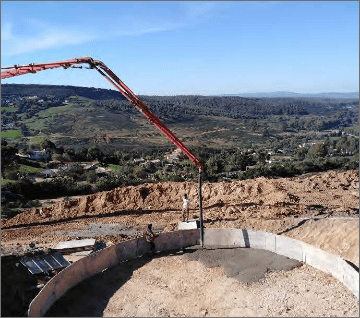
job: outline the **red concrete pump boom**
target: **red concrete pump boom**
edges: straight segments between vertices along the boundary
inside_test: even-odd
[[[191,152],[159,119],[134,93],[101,61],[94,60],[90,57],[83,57],[63,61],[48,63],[21,65],[16,65],[8,67],[1,67],[2,70],[1,75],[1,79],[4,79],[29,73],[35,73],[42,70],[52,69],[61,67],[65,68],[83,68],[76,65],[87,63],[91,69],[95,69],[102,75],[126,98],[154,125],[174,144],[201,170],[203,169],[203,165]]]
[[[204,246],[203,231],[202,200],[202,177],[203,165],[190,151],[160,120],[124,83],[102,62],[97,60],[94,60],[90,57],[85,57],[81,58],[78,58],[62,61],[50,63],[34,64],[34,63],[26,65],[16,65],[8,67],[0,67],[5,70],[1,72],[1,79],[3,79],[29,73],[35,73],[42,70],[57,68],[61,67],[65,68],[82,68],[83,66],[77,64],[82,64],[87,63],[91,69],[95,69],[102,75],[150,121],[154,125],[174,144],[199,168],[198,180],[199,186],[199,209],[200,231],[200,242],[202,247]]]

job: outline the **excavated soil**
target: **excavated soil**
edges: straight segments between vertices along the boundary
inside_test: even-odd
[[[332,171],[324,173],[310,174],[298,177],[273,179],[262,178],[233,182],[203,183],[203,214],[205,227],[228,227],[261,230],[301,239],[308,243],[337,254],[359,266],[359,171],[351,171],[341,172]],[[59,241],[92,236],[97,239],[114,243],[139,236],[148,223],[152,223],[155,231],[171,231],[177,229],[177,224],[181,217],[182,196],[187,193],[191,201],[190,218],[198,218],[198,184],[193,182],[163,182],[132,186],[124,186],[108,191],[85,196],[74,197],[67,201],[58,198],[55,204],[47,207],[30,209],[8,220],[2,220],[1,242],[2,254],[14,251],[23,252],[32,241],[37,246],[51,247]]]

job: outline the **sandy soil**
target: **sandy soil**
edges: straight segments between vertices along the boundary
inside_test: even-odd
[[[338,172],[333,171],[292,178],[269,179],[263,178],[235,182],[203,183],[204,227],[228,227],[261,230],[301,239],[329,251],[338,254],[359,266],[359,174],[355,171]],[[176,229],[181,216],[182,196],[187,192],[191,201],[190,217],[198,217],[197,193],[198,189],[197,183],[187,182],[163,182],[134,186],[124,186],[113,190],[86,196],[75,197],[68,201],[59,200],[53,205],[39,209],[30,209],[8,220],[1,220],[1,248],[3,253],[16,248],[20,250],[33,241],[38,246],[50,247],[62,240],[82,238],[80,231],[88,230],[94,224],[117,224],[133,229],[134,233],[124,230],[105,232],[92,232],[92,237],[106,241],[117,242],[138,236],[148,223],[152,223],[156,231],[171,231]]]
[[[202,256],[192,251],[182,254],[157,256],[153,258],[145,257],[118,265],[82,283],[71,290],[50,309],[48,316],[94,316],[117,317],[202,317],[206,316],[219,317],[223,316],[232,317],[257,316],[269,317],[304,316],[358,316],[359,310],[358,301],[345,287],[332,277],[307,265],[300,266],[294,261],[290,264],[291,260],[284,261],[286,258],[267,251],[244,249],[202,251]],[[222,260],[226,258],[225,267]],[[261,259],[267,259],[264,263]]]

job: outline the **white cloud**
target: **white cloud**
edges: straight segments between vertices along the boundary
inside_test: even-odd
[[[1,28],[1,40],[6,40],[4,41],[11,39],[12,35],[12,27],[11,23],[5,23]]]
[[[120,24],[117,29],[112,28],[95,28],[94,25],[83,25],[61,26],[55,27],[41,20],[28,19],[17,22],[13,24],[7,21],[4,22],[1,29],[1,54],[4,56],[12,56],[52,48],[85,43],[94,40],[105,40],[117,38],[125,36],[138,36],[148,34],[173,30],[190,26],[201,21],[202,18],[208,17],[210,12],[214,11],[215,6],[215,2],[180,2],[183,7],[184,11],[174,19],[164,17],[161,19],[157,18],[152,20],[144,14],[142,19],[134,21],[128,20],[127,23]],[[23,31],[16,31],[21,29]]]
[[[6,28],[2,28],[1,37],[2,55],[6,56],[10,56],[37,51],[37,50],[63,46],[68,45],[80,44],[89,41],[93,39],[92,35],[81,34],[74,32],[63,31],[54,29],[48,29],[44,32],[40,32],[36,34],[31,37],[26,37],[19,35],[13,33],[10,24],[6,24]]]

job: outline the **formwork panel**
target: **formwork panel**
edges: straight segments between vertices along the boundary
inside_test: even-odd
[[[211,246],[230,246],[234,245],[235,241],[234,237],[231,230],[229,229],[204,229],[204,245]]]
[[[306,263],[316,268],[328,273],[332,274],[333,276],[343,282],[343,267],[339,262],[339,257],[335,255],[305,243],[303,243],[304,256]]]
[[[160,236],[155,239],[155,247],[156,251],[165,251],[177,248],[177,247],[181,246],[181,244],[182,236],[178,233],[171,232],[167,232]]]
[[[348,289],[352,291],[355,296],[359,299],[359,272],[355,270],[352,266],[348,264],[345,261],[341,260],[345,263],[343,267],[344,269],[343,283]]]
[[[134,240],[126,241],[115,245],[116,249],[117,259],[118,257],[119,262],[128,260],[133,259],[137,257],[137,246],[138,244],[136,239]]]
[[[199,230],[195,229],[190,230],[184,230],[173,232],[167,232],[156,238],[155,241],[156,251],[162,251],[178,249],[198,244],[199,242]]]
[[[294,259],[299,261],[303,261],[303,243],[299,241],[293,239],[278,235],[276,238],[276,248],[275,253]]]
[[[245,247],[260,249],[265,249],[266,247],[265,233],[263,232],[257,232],[249,230],[250,231],[244,230],[247,234],[249,239],[249,244]]]
[[[245,247],[250,244],[249,243],[248,241],[249,239],[246,233],[244,235],[244,230],[238,229],[231,229],[232,239],[231,244],[235,247]]]
[[[181,233],[183,237],[183,247],[193,246],[196,245],[200,244],[200,230],[198,229],[193,229],[191,230],[186,230],[181,232]]]
[[[277,235],[270,233],[265,233],[265,249],[267,250],[275,253],[276,249],[276,241]]]
[[[137,240],[136,255],[136,257],[142,256],[146,254],[150,251],[150,244],[142,237]]]

